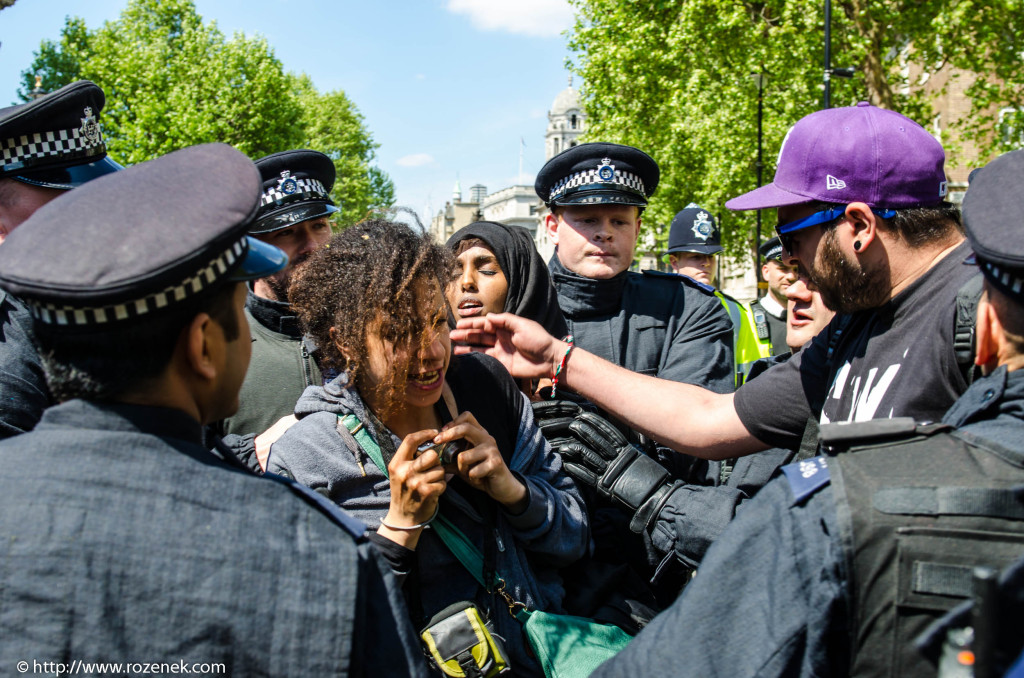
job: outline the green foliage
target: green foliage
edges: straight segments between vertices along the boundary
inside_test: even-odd
[[[645,216],[645,226],[663,243],[672,215],[692,200],[719,214],[727,252],[732,256],[752,256],[755,214],[727,212],[723,202],[756,186],[758,90],[751,75],[764,71],[768,80],[763,95],[763,184],[773,177],[776,156],[786,131],[796,120],[822,107],[824,9],[822,0],[767,0],[757,3],[722,0],[573,0],[578,19],[569,39],[572,70],[582,76],[584,105],[588,113],[587,139],[624,142],[647,150],[661,165],[663,179]],[[995,4],[960,0],[922,0],[911,3],[891,0],[835,0],[832,15],[832,66],[855,66],[853,80],[832,79],[832,106],[844,106],[864,100],[899,111],[927,126],[934,117],[929,96],[920,83],[954,67],[989,75],[973,84],[974,110],[965,125],[966,134],[991,141],[996,105],[1021,106],[1022,63],[1016,56],[1024,51],[1024,27],[1020,22],[1022,0],[995,0]],[[1007,136],[1020,140],[1019,132]]]
[[[334,161],[338,178],[331,195],[341,209],[337,221],[343,225],[355,224],[391,207],[395,201],[393,184],[383,171],[371,164],[377,146],[364,130],[362,116],[342,90],[320,94],[305,75],[297,79],[298,98],[302,107],[305,135],[303,146],[327,154]]]
[[[191,0],[131,0],[118,19],[91,31],[80,18],[68,18],[57,42],[44,40],[31,67],[24,72],[20,96],[27,101],[37,73],[43,76],[43,86],[48,92],[78,79],[91,79],[104,89],[107,101],[101,119],[110,154],[125,165],[141,162],[189,145],[217,141],[227,143],[254,158],[285,149],[308,147],[331,154],[340,173],[334,196],[343,207],[341,225],[355,223],[373,207],[389,207],[394,201],[394,189],[386,175],[371,164],[376,147],[358,111],[341,91],[319,94],[307,76],[286,73],[266,39],[237,34],[228,40],[213,22],[205,24]]]
[[[58,42],[44,41],[41,45],[32,66],[21,74],[22,84],[18,91],[18,95],[22,101],[30,100],[30,93],[35,87],[35,75],[42,76],[41,87],[48,92],[81,78],[82,68],[81,63],[90,61],[92,54],[89,32],[83,20],[75,17],[68,17]]]

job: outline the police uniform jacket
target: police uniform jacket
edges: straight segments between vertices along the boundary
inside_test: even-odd
[[[675,381],[693,384],[722,394],[734,390],[732,323],[710,288],[681,276],[644,270],[643,274],[626,271],[608,280],[594,280],[577,275],[565,268],[555,254],[549,263],[560,306],[577,346],[632,371]]]
[[[338,520],[311,506],[284,484],[255,476],[214,456],[201,445],[201,425],[183,412],[162,408],[72,400],[48,409],[34,431],[0,443],[0,458],[6,472],[0,477],[0,665],[13,668],[18,661],[148,662],[223,663],[227,674],[252,676],[347,675],[426,675],[416,638],[388,566],[358,534],[362,526],[352,519]]]
[[[54,403],[46,382],[40,358],[32,337],[32,322],[29,312],[22,302],[5,292],[0,291],[0,438],[5,438],[30,430],[35,427],[46,408]]]
[[[838,488],[828,481],[828,469],[817,460],[786,467],[786,475],[773,480],[747,506],[708,552],[698,576],[671,608],[654,620],[622,653],[600,667],[593,676],[665,675],[683,665],[692,676],[845,676],[861,665],[855,651],[859,645],[876,647],[872,639],[863,635],[855,605],[868,591],[854,591],[851,582],[852,545],[839,514],[847,504],[837,507]],[[948,412],[944,422],[961,428],[947,437],[956,444],[952,459],[982,471],[991,486],[1019,484],[1024,455],[1019,444],[1024,434],[1024,371],[1009,372],[1004,367],[973,384]],[[869,675],[934,675],[934,669],[921,661]],[[894,594],[880,615],[870,619],[883,629],[891,624]],[[935,437],[907,444],[910,452],[937,450]],[[869,658],[886,666],[904,647],[890,647],[889,655]],[[960,599],[946,596],[945,607],[926,607],[935,618]],[[912,483],[922,475],[920,469],[908,471],[905,481]],[[1001,465],[1001,477],[991,477],[993,465]]]

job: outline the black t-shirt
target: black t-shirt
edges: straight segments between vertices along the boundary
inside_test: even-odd
[[[923,421],[937,421],[967,387],[954,356],[955,300],[959,288],[977,273],[976,267],[962,264],[971,249],[965,241],[897,296],[879,308],[836,318],[792,359],[739,388],[734,401],[738,415],[749,432],[767,445],[796,449],[808,417],[818,418],[821,423],[859,421],[907,416]],[[834,356],[828,360],[829,347],[834,344]]]

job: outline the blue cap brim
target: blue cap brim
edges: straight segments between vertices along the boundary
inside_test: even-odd
[[[258,217],[248,230],[249,234],[258,235],[292,227],[301,222],[328,216],[340,210],[332,203],[324,201],[309,201],[289,205],[282,209],[276,209]]]
[[[251,237],[247,236],[248,246],[247,253],[239,266],[226,278],[231,281],[240,282],[254,280],[266,277],[282,270],[288,265],[288,256],[279,248]]]
[[[91,163],[55,168],[47,168],[23,172],[11,178],[24,183],[41,187],[63,190],[69,190],[77,188],[94,179],[125,169],[122,165],[106,156]]]

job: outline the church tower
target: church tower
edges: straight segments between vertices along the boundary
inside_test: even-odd
[[[577,139],[585,128],[585,115],[580,103],[579,93],[572,85],[572,77],[570,74],[568,87],[557,95],[548,114],[549,121],[545,138],[545,160],[549,160],[562,151],[578,143]]]

